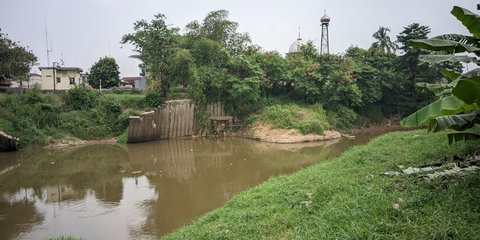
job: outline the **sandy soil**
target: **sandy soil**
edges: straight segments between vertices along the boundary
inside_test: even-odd
[[[262,141],[266,142],[279,143],[295,143],[312,142],[328,140],[337,139],[342,137],[342,134],[340,132],[328,130],[326,132],[325,130],[323,135],[313,134],[309,134],[305,135],[301,134],[298,130],[294,129],[279,129],[273,128],[273,126],[269,124],[259,124],[254,126],[246,132],[245,137]]]

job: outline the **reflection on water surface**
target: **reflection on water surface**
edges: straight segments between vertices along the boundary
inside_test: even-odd
[[[236,138],[218,139],[167,140],[123,146],[113,145],[95,145],[63,150],[37,150],[0,154],[0,239],[40,239],[62,235],[71,235],[88,239],[140,239],[164,235],[209,211],[219,207],[236,193],[257,185],[272,176],[287,174],[339,154],[350,146],[364,143],[381,132],[359,134],[355,140],[342,139],[336,142],[301,144],[271,144]]]

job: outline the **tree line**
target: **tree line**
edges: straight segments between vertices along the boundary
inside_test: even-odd
[[[249,35],[238,31],[238,23],[228,20],[228,10],[219,10],[208,13],[202,22],[194,21],[187,24],[182,35],[179,28],[167,24],[165,15],[157,14],[151,21],[141,20],[134,23],[134,32],[123,36],[122,43],[133,44],[136,53],[133,57],[140,59],[142,74],[146,76],[152,91],[157,92],[162,98],[167,98],[174,89],[183,88],[197,102],[203,104],[215,101],[224,101],[231,112],[244,116],[256,111],[272,98],[277,98],[309,104],[320,103],[327,109],[376,116],[404,116],[416,110],[419,105],[424,105],[434,98],[434,94],[415,86],[419,82],[433,83],[443,80],[439,70],[448,63],[419,65],[418,56],[428,51],[410,47],[409,41],[413,39],[426,39],[430,31],[430,27],[414,23],[407,26],[397,36],[397,41],[391,41],[388,35],[389,29],[381,26],[373,35],[375,41],[370,48],[364,49],[353,46],[347,49],[344,54],[320,54],[311,41],[300,47],[300,52],[283,55],[275,51],[266,51],[251,42]],[[460,64],[448,64],[450,68],[460,69]]]
[[[457,63],[449,63],[419,64],[418,56],[428,54],[429,50],[414,48],[408,44],[413,39],[427,39],[430,32],[430,27],[414,23],[407,26],[396,37],[395,41],[390,40],[388,28],[381,27],[372,36],[375,40],[368,49],[352,46],[346,50],[344,54],[320,54],[311,41],[300,47],[300,52],[283,55],[275,51],[265,51],[259,46],[253,44],[248,34],[239,32],[237,23],[228,19],[229,11],[223,10],[209,12],[202,21],[193,21],[187,24],[181,34],[180,28],[168,25],[164,14],[157,14],[151,21],[141,20],[134,23],[133,32],[123,36],[121,43],[134,45],[135,54],[131,56],[140,60],[141,75],[145,76],[149,84],[149,96],[166,99],[177,91],[183,91],[196,101],[201,110],[208,102],[222,101],[227,106],[227,110],[242,118],[260,109],[272,99],[278,99],[308,104],[321,104],[327,109],[345,115],[359,114],[368,118],[380,118],[392,116],[405,116],[435,99],[435,95],[425,89],[416,87],[418,83],[439,83],[444,80],[439,70],[445,67],[459,71],[462,67]],[[1,57],[1,79],[28,72],[28,67],[37,59],[30,52],[14,43],[1,34],[0,54],[4,55],[20,51],[24,60],[7,57]],[[113,58],[104,57],[92,66],[89,82],[94,87],[98,87],[100,78],[104,88],[118,85],[118,66]],[[14,65],[14,61],[22,63]]]

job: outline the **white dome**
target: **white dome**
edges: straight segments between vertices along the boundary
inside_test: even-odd
[[[303,46],[305,44],[301,38],[298,38],[296,41],[291,44],[289,49],[289,53],[294,53],[299,51],[301,46]]]

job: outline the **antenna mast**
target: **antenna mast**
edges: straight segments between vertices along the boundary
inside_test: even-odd
[[[51,45],[49,49],[48,38],[47,25],[47,21],[45,17],[45,29],[46,39],[46,43],[47,59],[47,66],[50,66],[50,52],[54,51],[52,50],[52,46]]]

